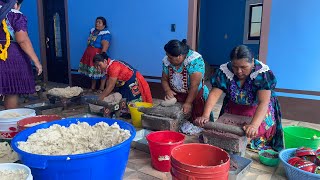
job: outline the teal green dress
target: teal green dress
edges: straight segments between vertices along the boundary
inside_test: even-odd
[[[220,66],[220,67],[215,73],[211,80],[212,87],[221,89],[226,94],[220,114],[227,113],[246,116],[252,117],[254,114],[258,104],[258,90],[271,90],[271,95],[270,102],[268,107],[268,111],[264,120],[261,124],[258,130],[258,136],[251,141],[251,148],[256,149],[263,149],[272,148],[278,151],[283,150],[283,136],[281,120],[281,112],[280,105],[274,90],[277,82],[273,73],[268,66],[257,60],[254,60],[254,67],[251,73],[245,81],[242,87],[240,87],[240,81],[234,74],[232,70],[231,63],[229,62]]]

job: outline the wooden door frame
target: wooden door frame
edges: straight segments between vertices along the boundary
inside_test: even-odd
[[[272,0],[263,0],[263,8],[262,17],[261,34],[259,52],[259,60],[263,62],[263,63],[267,63],[268,42],[269,33],[271,8]],[[188,5],[189,3],[188,12],[188,30],[187,34],[188,44],[192,49],[197,49],[198,43],[197,45],[198,39],[198,28],[199,24],[198,19],[198,13],[200,2],[200,0],[189,0]]]
[[[43,67],[43,71],[44,79],[45,82],[48,82],[48,73],[47,64],[46,53],[45,30],[45,26],[43,10],[43,0],[37,0],[38,19],[39,29],[40,50],[40,56]],[[67,52],[68,68],[68,74],[69,84],[71,87],[72,82],[71,75],[70,51],[68,47],[70,47],[69,35],[68,10],[68,0],[64,0],[65,16],[66,30],[65,28],[66,38],[66,48]]]

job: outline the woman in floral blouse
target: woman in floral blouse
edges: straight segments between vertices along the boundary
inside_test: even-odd
[[[267,65],[253,58],[252,54],[247,46],[241,45],[234,48],[230,55],[230,62],[221,65],[212,78],[212,88],[202,116],[196,119],[196,123],[201,126],[202,126],[209,121],[209,115],[211,110],[214,106],[222,93],[226,94],[220,114],[226,113],[245,116],[252,117],[252,122],[244,127],[247,137],[251,139],[251,143],[250,144],[252,149],[263,149],[272,148],[278,151],[283,150],[283,141],[280,106],[274,91],[277,82],[274,75]]]
[[[202,57],[199,53],[194,51],[190,49],[186,43],[186,40],[178,41],[180,40],[170,40],[164,47],[166,54],[163,60],[163,67],[161,83],[163,88],[165,92],[165,100],[167,100],[175,97],[177,101],[182,103],[182,109],[185,114],[191,114],[192,120],[193,120],[197,117],[201,116],[204,108],[205,102],[207,100],[209,92],[207,87],[204,83],[205,65],[204,61]],[[211,118],[213,121],[213,117],[211,114]]]

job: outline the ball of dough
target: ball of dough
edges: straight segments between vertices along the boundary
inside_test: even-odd
[[[122,95],[120,93],[116,92],[117,93],[113,93],[108,96],[104,98],[104,101],[111,104],[117,104],[121,101],[122,97]]]
[[[177,101],[178,100],[174,97],[168,100],[165,100],[160,103],[162,107],[163,106],[168,107],[169,106],[173,106]]]

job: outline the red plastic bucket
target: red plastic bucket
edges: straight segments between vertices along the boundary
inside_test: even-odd
[[[165,172],[169,172],[170,170],[170,162],[171,150],[175,147],[179,145],[183,144],[185,137],[183,134],[177,132],[169,131],[156,131],[158,132],[154,132],[147,135],[146,138],[148,142],[151,156],[151,161],[153,168],[154,168],[159,171]]]
[[[213,180],[211,179],[227,180],[229,172],[230,164],[230,157],[228,153],[222,149],[211,145],[206,144],[194,143],[189,144],[184,144],[176,147],[172,150],[171,155],[171,173],[173,180]]]

